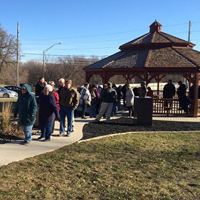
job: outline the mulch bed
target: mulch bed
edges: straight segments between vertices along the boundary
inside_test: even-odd
[[[198,122],[187,122],[167,121],[153,120],[152,125],[153,126],[137,126],[136,123],[136,119],[124,117],[121,117],[117,119],[112,119],[109,124],[104,123],[106,122],[102,122],[96,123],[92,122],[84,125],[83,130],[83,138],[81,139],[87,139],[95,137],[118,133],[135,132],[142,131],[140,132],[151,131],[200,131],[200,123]]]
[[[167,121],[153,120],[152,125],[153,126],[137,126],[136,123],[136,119],[125,117],[120,117],[116,119],[111,119],[110,123],[108,124],[104,122],[100,122],[98,123],[92,122],[84,125],[83,130],[83,136],[82,140],[111,134],[122,133],[131,132],[135,132],[142,131],[140,132],[151,131],[200,131],[200,123],[198,122],[185,122]],[[5,143],[25,138],[24,137],[24,135],[22,131],[18,131],[18,133],[15,129],[15,132],[11,133],[2,133],[2,131],[0,131],[0,144],[4,144]],[[34,135],[34,130],[33,133]]]

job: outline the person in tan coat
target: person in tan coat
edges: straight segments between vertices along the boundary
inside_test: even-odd
[[[72,129],[73,118],[74,114],[74,110],[78,107],[79,101],[78,94],[76,90],[72,87],[72,80],[66,80],[65,85],[65,86],[60,92],[60,96],[59,94],[60,100],[60,135],[65,135],[65,118],[67,115],[67,135],[65,136],[70,136]]]

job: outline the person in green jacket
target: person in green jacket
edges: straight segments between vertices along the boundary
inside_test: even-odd
[[[24,145],[26,145],[30,143],[31,142],[32,130],[34,124],[36,120],[37,105],[35,97],[32,93],[31,95],[31,89],[30,85],[26,84],[23,84],[21,87],[21,91],[18,98],[15,108],[14,112],[14,116],[16,119],[18,112],[19,114],[19,125],[21,125],[23,129],[23,131],[25,135],[25,139],[23,142]]]

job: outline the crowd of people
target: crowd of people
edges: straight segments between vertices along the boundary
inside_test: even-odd
[[[106,118],[106,123],[109,123],[111,116],[114,116],[117,112],[121,110],[122,106],[126,107],[128,110],[128,117],[135,117],[134,106],[134,96],[144,97],[148,96],[153,97],[153,92],[150,87],[147,87],[145,81],[141,81],[141,86],[132,88],[130,82],[127,81],[123,86],[119,85],[118,87],[110,82],[106,83],[102,87],[96,82],[90,84],[86,82],[80,88],[74,89],[72,80],[66,80],[63,78],[59,78],[59,86],[57,90],[54,89],[55,85],[54,81],[49,81],[48,84],[42,76],[35,85],[35,96],[31,93],[31,89],[28,84],[24,84],[21,88],[21,92],[18,98],[14,113],[15,118],[19,113],[19,125],[22,126],[25,136],[24,144],[29,144],[31,140],[31,134],[33,126],[36,120],[36,113],[39,112],[39,125],[41,134],[38,140],[46,141],[50,141],[52,132],[53,132],[56,119],[60,122],[60,131],[59,136],[65,136],[69,137],[72,132],[75,131],[74,122],[74,113],[78,106],[81,105],[81,115],[82,119],[87,119],[86,112],[87,114],[89,109],[89,117],[94,119],[98,123],[102,117]],[[188,115],[188,101],[186,95],[186,86],[180,81],[178,81],[179,86],[177,90],[177,94],[179,99],[180,106]],[[168,98],[172,99],[176,93],[175,86],[170,79],[163,89],[163,98]],[[172,105],[171,101],[166,100],[164,106],[166,108],[170,108]],[[121,100],[123,100],[123,105],[121,105]]]
[[[102,117],[106,118],[106,123],[110,123],[110,117],[116,114],[118,110],[121,110],[121,99],[125,97],[124,101],[124,105],[128,108],[130,117],[134,116],[134,111],[133,107],[135,94],[131,87],[128,83],[123,86],[118,87],[110,82],[109,82],[102,87],[96,82],[90,84],[86,82],[79,88],[75,89],[73,86],[72,80],[66,80],[62,78],[59,79],[59,86],[57,90],[54,89],[55,85],[54,81],[45,81],[44,77],[40,77],[35,86],[35,97],[31,92],[30,85],[26,84],[22,85],[20,94],[19,95],[14,112],[14,117],[19,116],[19,123],[22,127],[25,135],[25,139],[23,144],[28,144],[31,142],[32,128],[36,121],[36,116],[38,116],[39,126],[41,134],[37,139],[45,142],[51,140],[51,135],[54,129],[55,121],[57,119],[60,123],[60,131],[59,136],[69,136],[75,130],[74,125],[74,112],[80,103],[81,107],[81,115],[82,119],[87,119],[86,113],[89,109],[89,117],[94,119],[98,123]]]

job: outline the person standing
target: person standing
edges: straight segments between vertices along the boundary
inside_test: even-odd
[[[92,118],[96,117],[96,106],[98,99],[97,89],[94,84],[93,84],[89,90],[91,95],[91,100],[90,111],[89,115],[90,113],[90,118]]]
[[[139,90],[139,97],[141,97],[145,98],[146,96],[147,91],[146,88],[146,83],[147,82],[143,81],[141,82],[141,86]]]
[[[130,84],[130,80],[128,79],[124,85],[122,86],[121,90],[123,101],[123,105],[126,106],[125,100],[126,98],[126,93],[127,85]]]
[[[164,86],[163,91],[163,98],[171,98],[172,99],[175,94],[175,87],[173,83],[172,84],[172,80],[168,80],[168,83]],[[169,103],[169,101],[165,101],[164,106],[167,107],[168,107]],[[170,102],[170,107],[172,107],[172,102]]]
[[[60,109],[59,98],[59,97],[58,93],[54,90],[55,85],[54,81],[49,81],[49,85],[53,86],[52,87],[52,92],[55,98],[57,107],[59,112]]]
[[[18,112],[19,114],[19,125],[21,125],[24,133],[25,135],[25,139],[23,143],[24,145],[28,145],[31,141],[32,133],[32,129],[34,124],[36,120],[37,104],[35,97],[31,94],[31,89],[30,85],[26,84],[23,84],[21,87],[21,91],[18,98],[15,108],[14,112],[14,116],[16,119]]]
[[[183,81],[180,81],[178,82],[179,86],[177,89],[177,93],[179,100],[180,107],[184,110],[187,115],[188,113],[188,105],[186,93],[186,85],[181,82]]]
[[[60,78],[59,81],[59,88],[56,92],[59,94],[61,93],[59,92],[63,89],[61,88],[64,88],[65,84],[65,79],[64,78]]]
[[[98,83],[99,82],[95,81],[94,84],[96,88],[97,94],[96,110],[97,115],[98,114],[100,109],[101,102],[100,97],[100,95],[103,89]]]
[[[122,92],[121,91],[122,87],[123,86],[119,85],[116,90],[117,94],[117,103],[118,111],[121,111],[121,104]]]
[[[94,120],[98,122],[99,122],[102,116],[106,113],[106,123],[109,123],[110,121],[110,119],[113,107],[113,103],[117,97],[117,93],[116,92],[112,87],[112,83],[110,82],[107,83],[108,88],[104,89],[102,92],[101,97],[102,101],[99,113],[96,119]]]
[[[55,85],[54,81],[49,81],[49,85],[53,86],[52,87],[52,94],[53,94],[55,98],[58,111],[59,113],[60,110],[59,97],[58,93],[54,90]],[[52,129],[52,134],[54,132],[55,122],[56,121],[54,121]]]
[[[63,87],[64,89],[65,85],[65,79],[64,78],[60,78],[59,81],[59,89],[56,91],[59,95],[60,93]],[[74,119],[74,115],[73,117],[72,128],[72,132],[76,131],[75,130]],[[65,127],[67,127],[67,117],[66,115],[65,122]]]
[[[40,77],[38,81],[35,86],[35,96],[38,97],[39,97],[39,96],[43,90],[45,86],[45,81],[44,77]]]
[[[86,119],[85,113],[87,108],[87,105],[90,105],[91,101],[91,95],[89,91],[89,83],[85,82],[83,87],[82,87],[80,95],[80,99],[82,102],[82,119]]]
[[[147,90],[147,96],[154,98],[153,97],[153,89],[152,91],[151,87],[147,87],[148,92]]]
[[[128,107],[129,115],[127,116],[131,117],[134,116],[134,106],[133,108],[134,104],[134,94],[132,89],[131,88],[130,84],[127,85],[126,94],[126,100],[125,98],[126,105],[127,109]]]
[[[44,91],[40,94],[39,99],[39,122],[41,130],[41,136],[37,139],[41,139],[44,138],[43,142],[50,141],[50,139],[55,118],[59,120],[60,120],[60,118],[58,110],[56,103],[56,100],[54,95],[52,92],[52,86],[48,84],[47,84],[44,89]]]
[[[72,80],[66,80],[65,85],[65,86],[61,91],[59,96],[60,98],[60,136],[65,135],[65,118],[67,115],[67,123],[68,121],[67,128],[67,136],[71,136],[70,135],[72,131],[72,125],[74,113],[74,110],[78,107],[79,101],[78,94],[76,90],[72,87]]]

